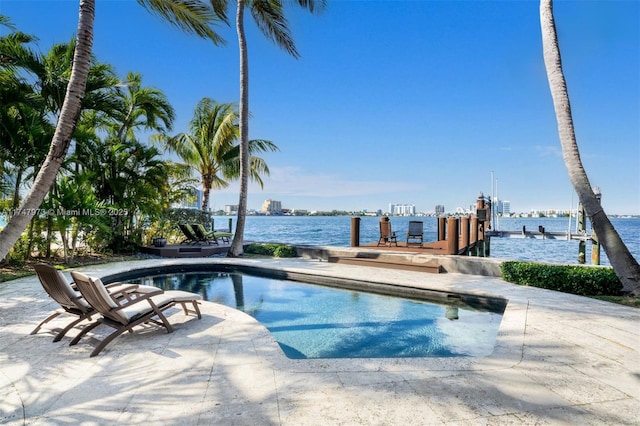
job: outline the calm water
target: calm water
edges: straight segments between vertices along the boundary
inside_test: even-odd
[[[469,356],[486,356],[492,352],[502,317],[502,309],[497,313],[477,310],[462,304],[444,305],[362,292],[255,276],[233,272],[195,272],[145,277],[136,281],[168,290],[179,289],[201,294],[204,299],[245,311],[268,328],[287,356],[294,359],[319,358],[438,357]]]
[[[341,246],[350,246],[351,217],[279,216],[248,216],[245,229],[245,239],[249,241],[274,242],[297,244]],[[491,257],[514,260],[543,261],[565,263],[578,263],[578,241],[504,238],[492,237],[491,242]],[[500,220],[500,230],[521,230],[523,225],[532,230],[537,230],[539,226],[544,226],[547,231],[566,232],[569,225],[568,218],[509,218]],[[640,218],[613,218],[612,223],[635,258],[640,260]],[[392,229],[403,235],[407,228],[409,220],[423,220],[425,229],[425,241],[437,241],[437,218],[427,217],[414,218],[408,217],[391,217]],[[379,217],[361,217],[360,242],[364,244],[377,241],[379,236]],[[216,228],[227,227],[228,218],[216,217]],[[606,254],[601,249],[601,264],[605,265],[609,264]],[[587,264],[591,258],[591,243],[587,243]],[[572,231],[575,232],[575,219],[572,223]]]

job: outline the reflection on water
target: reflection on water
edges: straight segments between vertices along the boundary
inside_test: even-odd
[[[356,291],[226,272],[198,272],[146,277],[136,281],[146,284],[155,285],[166,290],[178,289],[195,292],[202,295],[204,299],[245,311],[268,328],[289,358],[342,358],[486,356],[492,352],[502,316],[503,305],[498,313],[480,310],[461,303],[444,305]]]

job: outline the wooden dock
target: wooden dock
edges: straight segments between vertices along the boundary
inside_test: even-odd
[[[141,253],[149,254],[169,258],[182,258],[207,257],[218,254],[226,253],[231,245],[227,243],[221,243],[217,245],[211,244],[176,244],[166,245],[162,247],[150,246],[143,246],[139,248]]]
[[[533,239],[566,240],[590,241],[592,239],[591,235],[583,233],[569,233],[565,231],[526,231],[489,231],[488,235],[491,237],[506,238],[517,238],[524,239],[528,238]]]

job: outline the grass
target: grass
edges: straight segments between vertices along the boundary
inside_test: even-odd
[[[608,302],[622,305],[636,308],[640,308],[640,297],[615,296],[593,296],[592,298]]]

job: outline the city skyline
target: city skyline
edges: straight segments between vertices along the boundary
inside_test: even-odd
[[[477,204],[476,200],[465,207],[459,206],[452,209],[447,209],[446,206],[439,204],[435,205],[433,210],[423,211],[418,211],[413,204],[406,204],[388,203],[388,208],[345,210],[340,209],[318,210],[311,210],[303,208],[291,208],[282,204],[281,200],[265,199],[260,208],[248,208],[249,212],[273,213],[286,212],[302,212],[311,214],[319,212],[325,213],[335,211],[358,212],[386,214],[398,216],[411,216],[430,215],[470,213],[474,213]],[[494,197],[492,203],[495,214],[507,216],[514,215],[539,214],[543,214],[547,215],[560,214],[564,215],[577,213],[579,206],[575,205],[570,208],[546,208],[532,209],[528,211],[512,211],[509,200],[501,200]],[[237,205],[233,204],[226,204],[226,205],[214,211],[223,211],[226,213],[233,213],[237,212]],[[400,210],[395,208],[400,206]],[[496,203],[498,206],[496,210]]]
[[[264,199],[275,199],[292,208],[326,211],[334,209],[349,211],[384,209],[389,202],[412,202],[418,211],[432,211],[438,203],[450,210],[472,204],[480,192],[492,194],[492,172],[499,181],[500,193],[510,200],[513,212],[549,208],[561,210],[577,203],[562,156],[551,98],[543,62],[537,2],[464,2],[410,1],[366,2],[329,1],[326,12],[314,17],[293,8],[285,10],[301,57],[296,61],[266,40],[247,16],[250,78],[250,137],[272,140],[281,150],[264,155],[272,175],[264,178],[264,189],[251,183],[247,206],[258,209]],[[581,157],[592,186],[601,188],[603,209],[609,214],[640,214],[640,40],[638,23],[640,2],[556,2],[554,12]],[[141,73],[143,85],[162,89],[175,108],[177,117],[172,135],[186,130],[197,102],[206,96],[223,103],[238,100],[238,57],[235,29],[221,25],[216,28],[228,43],[217,49],[208,42],[187,36],[130,1],[110,1],[96,3],[94,53],[98,61],[112,64],[121,79],[129,71]],[[77,29],[78,1],[2,0],[0,10],[20,31],[40,37],[36,49],[46,53],[54,43],[68,42]],[[233,182],[228,188],[211,191],[213,209],[238,203],[238,182]]]

